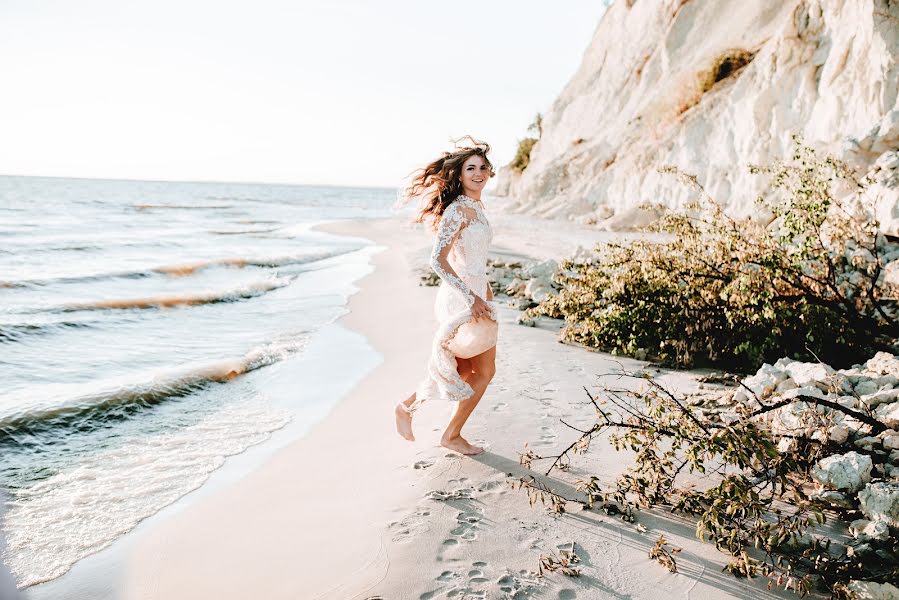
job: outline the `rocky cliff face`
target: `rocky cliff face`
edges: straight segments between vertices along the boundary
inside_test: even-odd
[[[870,191],[878,198],[878,214],[893,234],[899,232],[899,68],[899,0],[616,0],[603,17],[580,67],[543,119],[543,135],[532,151],[530,163],[521,175],[506,167],[501,170],[494,193],[510,197],[509,211],[551,218],[571,219],[612,229],[634,227],[653,217],[637,207],[650,201],[677,208],[696,195],[673,177],[656,172],[661,165],[674,165],[697,176],[700,183],[734,216],[752,216],[756,211],[754,200],[769,185],[764,176],[749,174],[748,166],[790,156],[793,134],[799,134],[813,147],[835,154],[865,171],[876,168],[879,183]]]

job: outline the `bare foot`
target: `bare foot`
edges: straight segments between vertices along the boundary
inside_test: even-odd
[[[410,441],[414,441],[415,439],[412,430],[412,415],[406,411],[400,402],[395,408],[396,430],[402,437]]]
[[[465,455],[476,455],[484,452],[484,448],[477,446],[471,444],[459,435],[452,438],[448,438],[445,436],[441,438],[441,445],[446,448],[450,449]]]

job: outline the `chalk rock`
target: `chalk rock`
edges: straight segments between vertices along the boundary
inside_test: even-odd
[[[863,530],[872,522],[866,519],[858,519],[850,522],[848,529],[850,533],[853,537],[858,537],[863,531]]]
[[[794,398],[804,396],[821,399],[827,399],[827,394],[818,387],[812,386],[804,386],[802,387],[797,387],[784,392],[781,396],[785,399]]]
[[[886,389],[863,395],[860,395],[860,399],[867,404],[872,407],[887,403],[894,402],[899,398],[899,389]]]
[[[887,352],[879,352],[865,363],[865,369],[870,372],[880,375],[895,375],[899,376],[899,357]]]
[[[851,581],[847,587],[853,595],[853,600],[899,600],[899,588],[896,587],[889,583],[881,583],[861,581]]]
[[[753,199],[769,190],[770,178],[751,174],[744,164],[766,164],[792,154],[791,132],[800,132],[809,144],[836,154],[876,176],[878,189],[871,192],[892,224],[895,204],[891,205],[893,156],[883,156],[899,146],[899,34],[896,26],[899,4],[880,0],[808,0],[801,3],[772,0],[718,0],[714,2],[615,2],[606,10],[579,67],[542,119],[542,135],[531,151],[528,166],[521,174],[506,166],[500,170],[495,194],[509,196],[507,211],[567,220],[586,216],[581,222],[602,222],[607,214],[620,215],[624,226],[633,224],[633,210],[651,200],[678,209],[695,197],[695,190],[675,177],[655,170],[659,165],[673,165],[696,176],[700,184],[731,215],[764,218]],[[746,67],[725,72],[715,66],[732,54]]]
[[[756,396],[761,399],[765,399],[773,393],[778,384],[786,380],[788,376],[782,371],[773,366],[766,363],[758,370],[756,374],[746,378],[742,383],[748,388],[753,391]]]
[[[859,492],[858,497],[863,514],[873,521],[880,520],[885,522],[892,527],[899,527],[899,482],[876,482],[869,483]]]
[[[880,443],[880,439],[874,436],[866,436],[855,440],[854,445],[860,448],[867,450],[871,450],[876,444]]]
[[[875,393],[879,390],[879,387],[875,381],[871,379],[863,379],[858,382],[854,387],[856,393],[860,396],[867,396],[871,395]]]
[[[830,440],[838,444],[842,444],[846,442],[848,438],[849,432],[849,428],[845,425],[834,425],[829,429],[828,436]]]
[[[868,524],[861,533],[867,538],[878,541],[886,541],[890,536],[889,526],[883,520],[877,520]]]
[[[899,428],[899,402],[894,402],[892,403],[880,405],[874,412],[876,418],[884,423],[887,427],[894,428]]]
[[[544,278],[551,280],[552,276],[558,269],[558,265],[557,261],[550,259],[544,261],[535,263],[527,266],[522,269],[522,275],[527,278]]]
[[[831,376],[835,373],[834,369],[828,365],[820,363],[813,363],[793,362],[786,367],[786,371],[799,387],[811,386],[818,387],[825,391],[829,390]]]
[[[796,389],[800,387],[790,378],[784,380],[777,384],[776,388],[776,392],[780,393],[785,392],[789,390]]]
[[[833,490],[819,490],[810,494],[809,499],[826,503],[834,507],[847,508],[852,508],[852,503],[845,493]]]
[[[814,480],[828,487],[840,490],[847,490],[851,492],[860,490],[865,484],[871,480],[871,471],[873,464],[871,458],[850,450],[847,454],[830,456],[819,461],[816,466],[812,468],[811,475]]]

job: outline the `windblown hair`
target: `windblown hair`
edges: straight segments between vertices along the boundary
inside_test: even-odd
[[[445,210],[463,191],[461,183],[461,171],[466,160],[475,155],[481,156],[490,170],[490,177],[495,175],[494,167],[487,157],[491,146],[468,136],[453,141],[457,148],[450,152],[444,152],[442,156],[415,172],[410,184],[403,192],[401,203],[416,197],[424,196],[423,205],[413,222],[421,223],[427,218],[431,219],[431,226],[435,228]],[[470,141],[470,145],[458,146],[459,142],[466,139]]]

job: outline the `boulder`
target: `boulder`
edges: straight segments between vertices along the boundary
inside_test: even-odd
[[[853,600],[899,600],[899,589],[891,584],[862,581],[851,581],[847,587],[851,593]]]
[[[880,520],[885,522],[892,527],[899,527],[899,482],[881,482],[869,483],[859,492],[858,497],[863,514],[873,521]]]
[[[845,425],[835,425],[830,428],[828,434],[829,439],[834,442],[838,444],[842,444],[846,442],[848,438],[849,432],[849,428]]]
[[[899,357],[887,352],[879,352],[865,363],[865,369],[869,372],[879,375],[890,375],[899,376]]]
[[[810,494],[810,500],[823,502],[832,506],[832,507],[847,508],[852,508],[853,504],[846,494],[838,491],[830,490],[820,490]]]
[[[854,537],[859,537],[864,530],[864,529],[872,522],[866,519],[858,519],[851,522],[848,528],[849,532]]]
[[[799,387],[811,386],[818,387],[825,391],[829,390],[831,384],[830,380],[835,371],[831,366],[821,363],[813,363],[793,362],[786,366],[786,371]]]
[[[899,397],[899,389],[882,389],[869,394],[860,395],[860,400],[872,407],[887,403],[895,402]]]
[[[875,411],[875,417],[887,425],[887,427],[894,429],[899,428],[899,402],[892,402],[892,403],[880,405]]]
[[[830,456],[819,461],[816,466],[812,468],[811,475],[814,480],[823,485],[830,488],[852,492],[860,490],[865,484],[871,480],[871,471],[873,464],[871,458],[850,450],[847,454]]]
[[[890,535],[889,526],[883,521],[877,520],[869,523],[862,531],[862,535],[869,539],[879,541],[885,541],[889,539]]]

